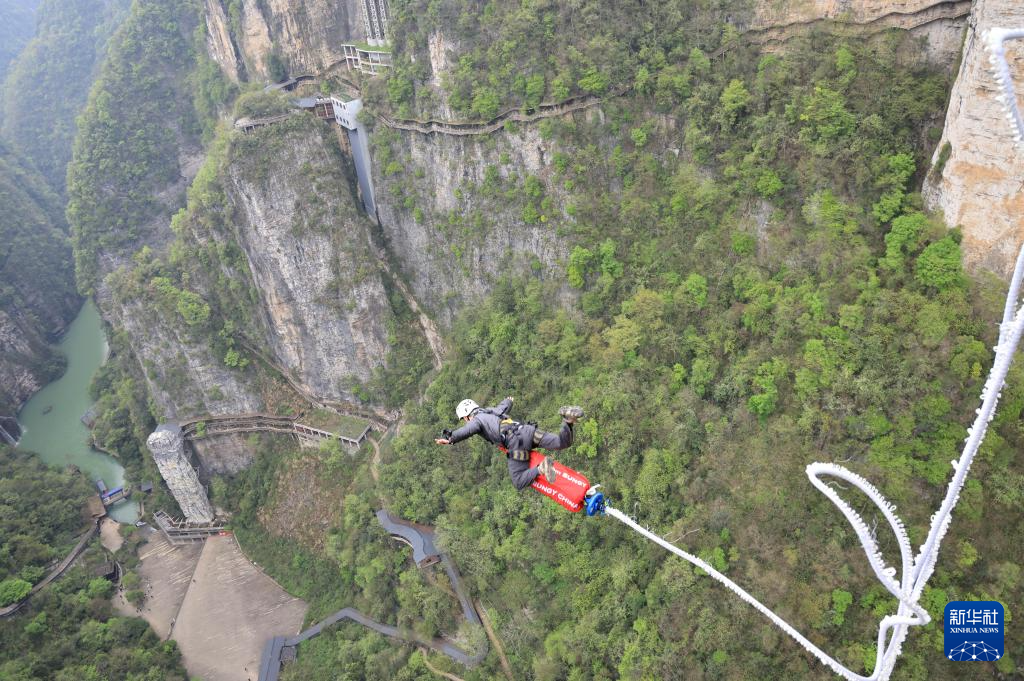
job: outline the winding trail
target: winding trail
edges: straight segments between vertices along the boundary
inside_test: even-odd
[[[423,661],[428,670],[435,674],[448,679],[451,681],[465,681],[456,675],[438,669],[429,662],[428,655],[428,651],[424,648],[420,647],[420,651],[423,657]]]
[[[402,119],[392,118],[380,112],[373,113],[377,120],[387,127],[399,130],[411,131],[429,135],[435,133],[458,136],[481,135],[495,132],[503,127],[506,122],[534,122],[542,119],[561,116],[573,112],[589,108],[601,103],[605,97],[595,95],[578,95],[559,102],[543,103],[531,108],[508,108],[487,122]],[[606,96],[619,96],[630,90],[630,85],[616,87]]]
[[[284,648],[292,648],[322,633],[324,629],[344,620],[350,620],[379,633],[402,642],[411,643],[441,653],[470,668],[477,666],[486,656],[488,648],[485,644],[477,653],[471,654],[444,640],[428,640],[413,632],[403,631],[397,627],[379,622],[350,607],[345,607],[291,638],[276,636],[268,640],[264,647],[259,670],[259,681],[278,681],[281,669],[281,658]],[[433,528],[400,520],[382,510],[377,513],[378,521],[393,537],[412,546],[417,565],[424,566],[440,561],[447,573],[462,608],[464,617],[472,624],[483,624],[463,585],[457,569],[447,554],[437,551],[433,541]]]
[[[738,39],[748,44],[765,45],[785,42],[800,35],[807,35],[810,30],[819,28],[829,34],[844,37],[856,37],[875,34],[893,28],[909,31],[939,21],[965,19],[971,13],[972,0],[940,0],[928,6],[909,12],[892,11],[873,18],[860,21],[842,20],[838,18],[823,17],[807,19],[782,24],[768,25],[749,28],[738,34]],[[721,47],[713,53],[713,57],[721,56],[736,44],[732,43]]]
[[[96,535],[99,525],[98,519],[87,532],[82,535],[76,545],[60,563],[21,600],[0,609],[0,618],[8,617],[16,612],[34,595],[60,576],[74,561],[92,538]]]
[[[478,600],[476,603],[477,609],[488,636],[497,651],[504,672],[509,681],[514,681],[514,677],[511,668],[500,641],[493,630],[490,620],[482,603]]]

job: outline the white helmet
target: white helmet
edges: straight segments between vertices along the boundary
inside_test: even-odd
[[[479,406],[473,399],[465,399],[459,403],[456,409],[457,418],[461,419],[473,413]]]

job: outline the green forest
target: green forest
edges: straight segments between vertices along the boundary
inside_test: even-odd
[[[4,20],[0,27],[0,80],[2,80],[10,64],[31,38],[35,30],[36,14],[41,0],[1,0],[0,5],[0,15]]]
[[[830,679],[836,675],[703,573],[607,519],[572,514],[531,491],[515,492],[501,452],[477,439],[446,449],[433,444],[467,396],[486,406],[515,395],[514,417],[556,431],[564,403],[586,408],[572,447],[555,456],[602,486],[616,508],[728,575],[837,659],[861,674],[873,672],[878,623],[897,603],[874,577],[851,526],[805,477],[809,462],[836,462],[871,481],[898,509],[915,547],[923,541],[950,478],[991,362],[1007,284],[991,273],[964,269],[963,229],[927,211],[921,193],[939,142],[956,65],[927,62],[923,40],[898,29],[845,38],[815,26],[768,51],[740,31],[754,3],[737,0],[682,2],[392,0],[393,69],[381,78],[360,78],[382,200],[411,225],[424,225],[446,239],[445,266],[471,271],[469,257],[509,222],[545,230],[565,249],[553,270],[540,260],[490,281],[443,331],[447,356],[435,370],[417,317],[397,288],[390,289],[389,356],[372,381],[353,390],[361,404],[402,408],[398,424],[355,452],[334,443],[310,450],[281,435],[246,436],[256,461],[236,475],[212,475],[206,488],[250,559],[308,607],[306,625],[348,606],[425,638],[443,637],[470,651],[486,644],[486,632],[465,622],[441,567],[415,568],[409,550],[377,526],[376,509],[433,526],[502,644],[472,669],[345,623],[302,645],[282,678],[417,681],[438,678],[429,666],[468,681],[513,677],[540,681]],[[208,55],[203,3],[148,0],[81,5],[52,1],[50,17],[10,68],[0,130],[20,141],[0,147],[0,195],[15,197],[18,220],[0,223],[9,245],[46,265],[25,270],[25,258],[0,260],[2,307],[19,304],[17,280],[54,277],[113,306],[142,305],[192,346],[202,345],[276,412],[293,416],[308,406],[261,343],[266,322],[226,192],[230,168],[274,182],[275,159],[309,137],[346,163],[328,127],[303,115],[247,135],[230,128],[230,119],[289,111],[289,95],[262,93],[262,83],[232,83]],[[1024,366],[1015,365],[921,602],[936,622],[911,630],[892,679],[942,681],[965,678],[943,655],[942,609],[951,600],[998,600],[1011,624],[1022,595],[1024,511]],[[0,678],[184,679],[177,649],[139,622],[112,613],[109,588],[83,568],[34,596],[30,611],[0,623]],[[16,600],[81,527],[75,509],[83,478],[24,464],[19,454],[0,449],[1,599]],[[131,330],[113,328],[110,360],[93,380],[96,442],[119,456],[132,480],[160,479],[143,443],[163,414],[151,392],[155,380],[187,413],[188,373],[140,362]],[[584,95],[599,96],[600,105],[571,115],[513,124],[468,145],[478,155],[430,167],[401,131],[386,129],[373,115],[479,121]],[[308,173],[307,204],[294,207],[315,230],[323,191],[352,199],[352,220],[361,218],[350,172],[327,178]],[[37,120],[11,87],[39,93],[55,71],[79,80],[68,103]],[[1012,679],[1024,662],[1024,637],[1010,624],[1002,660],[970,668],[971,679]],[[452,174],[456,208],[439,214],[428,200],[434,173]],[[18,514],[37,488],[55,508],[38,526]],[[536,172],[515,165],[515,145],[528,138],[542,160]],[[243,6],[223,2],[237,49]],[[447,39],[451,69],[433,74],[439,36]],[[171,494],[159,485],[147,507],[177,511]],[[840,490],[870,523],[879,520],[857,494]],[[303,70],[270,44],[276,71]],[[880,529],[881,551],[895,564],[896,543]],[[62,169],[69,159],[65,233]]]
[[[76,132],[76,119],[83,107],[106,48],[107,40],[127,9],[127,0],[49,0],[40,9],[38,26],[32,39],[21,51],[12,64],[0,94],[0,136],[12,142],[24,156],[30,158],[55,191],[64,195],[66,168],[71,159],[72,145]]]
[[[0,619],[0,679],[15,681],[187,681],[174,641],[161,642],[143,619],[114,615],[111,599],[115,584],[94,574],[95,566],[109,559],[105,551],[94,543],[62,577],[33,596],[14,617]],[[91,483],[79,471],[55,470],[40,463],[32,452],[20,452],[0,444],[0,607],[22,599],[47,573],[49,565],[58,561],[74,546],[79,535],[93,522],[85,518],[85,499],[95,493]],[[123,548],[115,558],[131,563],[131,549]]]
[[[28,160],[0,137],[0,200],[5,208],[0,213],[0,307],[18,333],[20,342],[5,349],[5,361],[21,367],[44,384],[63,372],[63,358],[48,346],[53,334],[73,318],[81,303],[74,286],[70,247],[60,199]],[[13,414],[17,407],[19,395],[15,386],[7,384],[0,389],[0,414]],[[17,347],[23,344],[29,349],[26,353]]]

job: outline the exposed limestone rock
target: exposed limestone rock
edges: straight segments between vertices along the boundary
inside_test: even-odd
[[[949,226],[962,225],[965,262],[970,269],[984,268],[1008,278],[1024,235],[1024,150],[1012,143],[1013,133],[1002,106],[996,99],[999,89],[991,74],[981,35],[987,28],[1024,26],[1024,5],[1018,0],[977,0],[973,10],[959,73],[951,94],[943,136],[932,160],[937,163],[947,142],[951,151],[940,173],[931,172],[925,187],[925,198],[929,207],[941,212]],[[1024,43],[1013,40],[1006,45],[1020,105],[1024,106]]]
[[[264,402],[247,383],[245,376],[225,366],[221,357],[216,356],[205,338],[195,338],[177,315],[164,316],[158,309],[133,301],[117,309],[116,325],[126,331],[132,339],[132,348],[141,363],[150,394],[162,418],[172,420],[211,415],[258,412],[264,410]]]
[[[352,380],[369,381],[375,368],[383,365],[388,351],[387,330],[393,314],[370,243],[370,222],[357,207],[348,164],[323,124],[310,117],[295,123],[264,130],[251,137],[267,144],[271,154],[245,153],[228,167],[225,182],[228,199],[235,211],[237,243],[245,253],[265,324],[265,341],[274,359],[313,395],[332,400],[353,399]],[[266,173],[268,160],[274,172]]]
[[[484,298],[498,277],[509,274],[564,278],[562,263],[568,254],[564,241],[557,239],[557,222],[568,220],[560,210],[566,200],[560,189],[549,182],[551,171],[547,143],[541,139],[537,124],[530,124],[515,133],[500,132],[483,136],[456,136],[395,131],[399,141],[393,146],[403,173],[389,175],[378,156],[374,161],[374,183],[383,198],[378,209],[388,248],[415,296],[443,326],[449,326],[457,312],[470,302]],[[498,197],[481,201],[479,193],[462,185],[482,185],[488,166],[501,167],[506,182],[513,168],[521,180],[526,173],[540,178],[557,209],[543,220],[530,225],[523,219],[523,204]],[[412,186],[415,194],[410,199],[422,217],[393,198]],[[458,226],[451,225],[451,217],[464,221]],[[481,224],[473,224],[474,213],[481,218]],[[501,163],[502,154],[508,154],[507,163]]]
[[[0,308],[0,347],[3,351],[3,361],[0,361],[0,405],[4,405],[11,414],[15,413],[20,404],[42,387],[39,380],[28,367],[36,357],[45,352],[45,343],[33,333],[34,325],[19,323],[4,310]]]
[[[192,440],[190,444],[196,455],[200,468],[200,478],[208,480],[211,475],[234,475],[248,467],[255,458],[255,449],[249,442],[252,434],[223,434],[219,435],[211,435],[199,440]]]
[[[208,54],[217,63],[225,77],[237,83],[239,79],[240,63],[231,36],[228,19],[222,4],[217,0],[206,0],[206,7],[205,16],[207,32],[206,46]]]
[[[321,73],[344,59],[341,44],[366,41],[365,29],[361,18],[358,0],[241,0],[242,35],[237,38],[249,72],[256,78],[265,80],[269,78],[268,57],[275,48],[288,66],[291,74]]]

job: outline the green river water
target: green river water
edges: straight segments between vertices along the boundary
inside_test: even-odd
[[[94,449],[89,445],[89,430],[80,420],[92,403],[88,391],[91,378],[106,359],[107,346],[99,315],[94,304],[90,299],[85,304],[60,341],[59,348],[67,358],[67,369],[63,376],[43,388],[27,402],[18,415],[19,424],[23,432],[18,448],[35,452],[49,465],[59,467],[74,464],[91,480],[102,479],[110,490],[124,484],[124,469],[115,458]],[[107,510],[109,515],[119,522],[134,522],[138,517],[138,503],[129,499]]]

